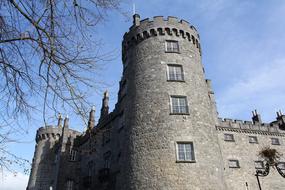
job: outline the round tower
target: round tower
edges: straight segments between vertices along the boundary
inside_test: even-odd
[[[36,137],[36,143],[34,155],[32,163],[32,168],[28,184],[27,190],[39,190],[50,189],[50,187],[54,187],[55,182],[56,178],[56,164],[57,160],[56,152],[55,148],[56,148],[55,144],[58,143],[60,137],[62,133],[61,122],[61,117],[59,123],[57,127],[50,126],[42,127],[37,130]]]
[[[223,165],[215,131],[216,116],[213,111],[213,102],[209,95],[209,87],[205,79],[203,66],[201,62],[201,49],[199,35],[196,29],[186,21],[171,17],[165,19],[160,16],[149,19],[140,20],[139,15],[134,15],[134,22],[129,31],[124,36],[122,45],[124,70],[122,82],[127,90],[123,100],[127,138],[128,144],[126,148],[128,156],[124,170],[125,183],[122,185],[124,190],[160,189],[167,190],[202,189],[221,190],[225,189],[223,181]]]

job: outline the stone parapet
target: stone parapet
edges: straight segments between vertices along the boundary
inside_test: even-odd
[[[217,130],[230,131],[246,133],[254,133],[263,134],[276,135],[280,135],[285,136],[285,131],[280,129],[278,123],[274,121],[275,122],[267,123],[263,123],[259,124],[259,123],[256,124],[251,121],[234,120],[232,119],[224,118],[226,119],[219,118],[218,120],[218,124],[216,127]]]

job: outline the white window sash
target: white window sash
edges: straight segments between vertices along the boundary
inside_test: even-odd
[[[178,161],[192,161],[194,160],[193,145],[192,143],[177,143],[177,157]]]

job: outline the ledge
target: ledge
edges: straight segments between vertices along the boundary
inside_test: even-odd
[[[263,135],[280,136],[285,137],[285,133],[273,132],[259,130],[247,129],[236,128],[226,127],[216,126],[216,130],[223,131],[228,131],[242,133],[259,134]]]
[[[176,163],[196,163],[196,160],[176,160]]]
[[[170,115],[190,115],[190,113],[170,113]]]

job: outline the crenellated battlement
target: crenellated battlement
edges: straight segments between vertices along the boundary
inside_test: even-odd
[[[60,128],[52,126],[45,126],[47,127],[42,127],[37,130],[36,139],[36,141],[37,143],[42,140],[52,139],[53,140],[58,140],[60,137],[62,132],[62,128]]]
[[[235,120],[226,118],[222,119],[223,118],[218,118],[218,124],[216,127],[217,130],[228,131],[238,132],[245,133],[251,133],[262,134],[267,135],[265,134],[274,135],[278,135],[285,136],[285,131],[280,129],[277,121],[274,121],[270,123],[256,123],[251,121]]]
[[[176,17],[170,16],[166,19],[162,16],[156,16],[151,19],[147,18],[142,20],[141,21],[139,15],[134,15],[134,24],[130,27],[129,32],[125,33],[123,39],[124,37],[123,43],[122,41],[123,57],[124,57],[126,51],[130,48],[147,39],[151,37],[162,36],[166,35],[180,37],[187,40],[191,43],[198,49],[201,55],[201,48],[200,44],[199,35],[195,27],[191,25],[185,20],[180,20]]]

